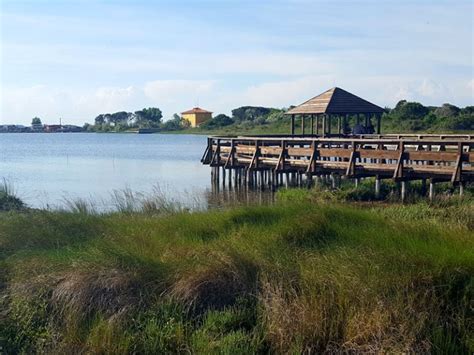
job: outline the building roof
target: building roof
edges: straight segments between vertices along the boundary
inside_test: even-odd
[[[194,107],[193,109],[186,111],[185,111],[180,114],[185,114],[202,113],[208,113],[212,114],[212,112],[208,111],[198,107]]]
[[[384,109],[361,98],[338,87],[334,87],[311,99],[287,111],[286,114],[355,114],[359,113],[363,114],[368,113],[383,113]]]

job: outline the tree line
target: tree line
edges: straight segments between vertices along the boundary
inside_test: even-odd
[[[94,124],[85,124],[84,128],[89,131],[101,131],[105,132],[112,131],[123,131],[132,129],[147,128],[154,128],[158,130],[174,130],[183,129],[189,127],[189,123],[181,118],[178,114],[174,114],[172,120],[163,121],[162,111],[154,106],[133,112],[119,111],[120,112],[100,114],[94,119]]]
[[[474,106],[467,106],[463,108],[447,103],[440,106],[425,106],[420,103],[400,100],[394,108],[390,108],[386,107],[382,119],[382,123],[384,131],[414,131],[457,131],[461,130],[474,131]],[[266,107],[244,106],[232,110],[232,117],[221,114],[202,124],[202,127],[208,129],[216,129],[232,125],[238,126],[242,128],[251,128],[260,125],[267,125],[271,126],[279,122],[289,121],[290,117],[286,116],[285,113],[289,108],[285,108],[279,109]],[[355,117],[349,117],[349,125],[354,126],[356,119]]]
[[[440,106],[425,106],[420,103],[400,100],[394,108],[386,108],[382,118],[382,127],[385,132],[447,131],[474,130],[474,106],[467,106],[463,108],[447,103]],[[162,111],[154,106],[133,112],[120,111],[115,113],[100,114],[94,120],[94,125],[87,124],[83,127],[89,131],[121,131],[142,128],[153,128],[164,131],[175,131],[189,128],[189,122],[185,120],[175,113],[172,119],[163,122]],[[260,126],[272,127],[286,125],[290,118],[284,114],[290,108],[278,108],[254,106],[242,106],[231,110],[231,116],[220,114],[201,124],[200,130],[213,130],[231,126],[237,129],[250,129]],[[356,119],[352,117],[348,122],[352,127]]]

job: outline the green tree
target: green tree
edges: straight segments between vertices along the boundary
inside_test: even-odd
[[[32,125],[37,125],[42,124],[42,122],[40,118],[38,117],[34,117],[32,120]]]
[[[243,106],[232,110],[232,115],[235,121],[252,121],[258,118],[263,116],[267,116],[272,110],[273,109],[265,107],[247,106]]]
[[[139,123],[148,123],[154,126],[155,126],[161,123],[162,119],[162,112],[159,108],[151,107],[149,108],[144,108],[141,110],[135,112],[135,114]]]
[[[458,116],[461,110],[461,109],[455,106],[448,103],[446,103],[442,105],[442,106],[435,109],[434,112],[435,115],[440,118],[452,118]]]
[[[228,116],[224,114],[220,114],[205,122],[200,126],[208,129],[212,129],[222,127],[233,124],[234,120]]]
[[[421,104],[417,102],[407,102],[406,100],[402,100],[397,103],[396,107],[390,112],[396,117],[406,120],[414,120],[423,119],[425,115],[429,114],[429,109]]]

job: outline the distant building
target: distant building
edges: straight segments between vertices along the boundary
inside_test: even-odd
[[[182,112],[182,118],[190,122],[192,128],[193,127],[197,127],[208,120],[212,119],[212,112],[202,109],[198,107],[196,107],[192,109],[184,112]]]
[[[62,125],[58,125],[54,124],[52,125],[45,125],[44,128],[45,132],[51,133],[60,132],[62,129]]]
[[[43,131],[43,127],[42,123],[33,123],[32,125],[31,123],[31,127],[32,131],[37,132],[41,132]]]

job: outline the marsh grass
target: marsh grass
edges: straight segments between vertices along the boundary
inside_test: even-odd
[[[315,191],[287,190],[273,206],[236,207],[224,210],[191,211],[157,201],[146,208],[136,202],[137,196],[130,192],[118,194],[118,212],[97,213],[81,202],[71,205],[68,211],[30,211],[0,214],[0,316],[0,338],[7,353],[29,352],[92,353],[207,353],[406,352],[473,353],[473,324],[470,303],[474,297],[474,242],[472,228],[472,204],[465,201],[440,201],[438,205],[421,204],[403,205],[374,204],[367,207],[339,204],[333,194],[324,199]]]

